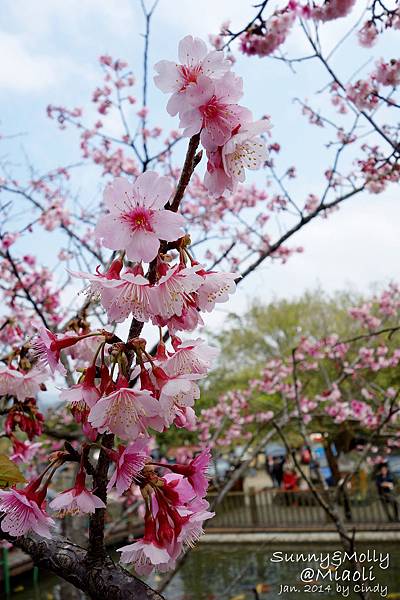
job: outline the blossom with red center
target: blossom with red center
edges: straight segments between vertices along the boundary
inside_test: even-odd
[[[13,488],[8,490],[0,490],[0,511],[6,514],[1,520],[0,527],[4,532],[16,537],[22,536],[32,530],[41,536],[47,538],[51,538],[50,528],[55,525],[54,521],[47,515],[44,509],[47,489],[47,485],[38,490],[42,477],[40,477],[33,481],[23,490],[17,490]]]
[[[159,416],[160,412],[160,406],[158,401],[151,395],[149,391],[139,391],[126,387],[127,383],[121,381],[117,390],[108,395],[101,398],[92,408],[89,415],[89,423],[101,433],[107,432],[111,432],[126,440],[134,440],[141,434],[147,435],[147,427],[151,426],[159,429],[162,425],[162,421]]]
[[[106,187],[104,194],[104,203],[109,213],[99,218],[96,228],[96,237],[101,239],[104,246],[113,250],[125,250],[128,260],[150,262],[156,257],[160,246],[160,240],[174,241],[183,235],[184,218],[174,212],[164,209],[170,198],[172,190],[169,178],[160,176],[152,171],[147,171],[137,177],[133,185],[125,178],[119,177]]]
[[[92,513],[99,508],[106,508],[105,503],[96,495],[85,487],[85,473],[83,469],[80,469],[76,477],[75,486],[57,495],[55,499],[50,502],[49,507],[54,510],[62,510],[69,514]]]
[[[184,545],[193,545],[203,532],[202,525],[203,521],[214,514],[207,512],[208,505],[207,501],[197,498],[187,478],[179,474],[170,473],[161,478],[157,477],[152,488],[146,485],[146,491],[150,488],[150,498],[146,504],[145,527],[144,537],[134,543],[117,550],[122,553],[121,562],[126,563],[134,563],[136,571],[140,574],[148,574],[154,569],[163,572],[173,567],[176,560],[182,552]]]
[[[225,59],[223,52],[214,50],[209,52],[204,41],[198,38],[194,38],[191,36],[187,36],[180,41],[178,49],[178,56],[181,64],[165,60],[159,62],[154,66],[157,74],[154,78],[155,85],[164,93],[173,93],[167,104],[167,110],[171,116],[175,116],[179,112],[183,112],[188,108],[186,92],[189,87],[197,83],[198,79],[201,75],[205,75],[211,79],[217,79],[230,70],[231,62]]]
[[[122,495],[131,485],[135,477],[143,468],[148,458],[147,454],[145,451],[147,447],[147,440],[140,439],[126,447],[120,445],[115,457],[116,463],[116,468],[107,486],[107,490],[109,491],[115,486],[118,495]]]
[[[199,77],[196,85],[190,87],[187,92],[188,101],[190,108],[181,115],[180,126],[184,128],[183,135],[191,137],[201,131],[201,142],[207,151],[211,152],[224,145],[238,126],[251,121],[252,116],[250,111],[236,103],[242,95],[242,79],[229,72],[220,79],[215,81],[203,75]]]

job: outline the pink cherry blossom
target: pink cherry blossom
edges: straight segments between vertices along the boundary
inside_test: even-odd
[[[267,150],[264,141],[258,136],[270,130],[270,125],[266,119],[246,124],[237,131],[226,143],[222,148],[222,159],[225,172],[229,176],[235,181],[241,182],[245,182],[245,169],[256,170],[260,168],[267,159]]]
[[[214,196],[218,196],[227,195],[229,190],[233,190],[234,186],[234,182],[230,176],[225,171],[222,159],[222,146],[211,152],[207,152],[208,161],[207,162],[207,167],[204,178],[204,184],[209,193]]]
[[[142,470],[148,457],[145,451],[147,444],[147,440],[137,440],[135,443],[131,444],[126,447],[120,446],[118,450],[118,455],[116,458],[116,468],[107,485],[107,490],[109,491],[115,486],[118,495],[122,495],[131,485],[135,476]]]
[[[190,504],[194,501],[196,495],[192,487],[187,478],[180,474],[176,473],[167,473],[161,478],[164,483],[162,487],[161,493],[168,498],[169,503],[175,506],[182,506]]]
[[[30,397],[35,397],[41,388],[41,384],[45,382],[48,377],[47,373],[41,369],[34,368],[27,372],[28,373],[23,373],[16,390],[16,395],[18,400],[22,401]]]
[[[60,362],[60,349],[57,344],[57,336],[43,326],[39,331],[38,337],[33,344],[34,351],[40,368],[47,366],[49,366],[53,374],[57,371],[64,375],[67,371]]]
[[[184,112],[187,107],[187,103],[186,92],[189,86],[196,84],[200,75],[205,75],[211,79],[217,79],[230,69],[231,63],[224,58],[223,52],[215,51],[208,52],[205,42],[201,39],[190,36],[186,36],[179,43],[178,53],[180,64],[165,60],[158,62],[155,66],[157,74],[154,78],[155,83],[162,92],[173,93],[167,105],[167,111],[173,116],[180,112]]]
[[[121,387],[108,395],[101,398],[92,408],[89,415],[89,423],[101,433],[108,431],[113,433],[126,440],[135,440],[141,433],[147,435],[147,426],[157,427],[158,422],[157,419],[160,413],[160,406],[158,401],[147,390],[139,391],[126,387]]]
[[[20,440],[14,436],[12,439],[13,448],[13,452],[10,457],[15,463],[29,463],[42,445],[40,442],[32,443],[28,442],[24,442]]]
[[[92,366],[87,368],[85,374],[81,383],[73,385],[69,388],[60,391],[60,400],[78,405],[82,403],[89,408],[95,405],[100,396],[100,392],[95,385],[96,366]]]
[[[236,289],[235,279],[238,277],[233,273],[224,273],[199,271],[204,277],[204,281],[197,291],[197,302],[198,306],[202,311],[211,312],[214,308],[216,303],[222,303],[229,300],[229,295],[234,293]]]
[[[172,562],[173,562],[167,550],[154,541],[143,538],[123,547],[120,548],[116,551],[121,552],[121,562],[125,564],[134,563],[136,572],[140,575],[148,575],[155,567],[159,570],[168,570]]]
[[[185,297],[189,294],[196,291],[203,282],[202,277],[196,273],[196,269],[189,267],[183,267],[179,264],[169,269],[165,264],[165,272],[159,280],[157,285],[152,288],[151,293],[151,309],[153,314],[168,319],[175,315],[181,317],[185,304]]]
[[[296,10],[284,10],[280,11],[276,11],[265,23],[261,31],[250,29],[240,36],[240,49],[244,54],[251,55],[257,55],[261,57],[273,54],[286,40],[290,32],[296,17]]]
[[[11,369],[4,365],[0,365],[0,395],[17,395],[20,386],[23,379],[23,375],[15,369]]]
[[[208,346],[202,339],[198,338],[197,340],[190,340],[180,341],[175,348],[176,352],[163,363],[163,368],[168,375],[179,375],[198,374],[202,376],[208,373],[214,360],[219,353],[218,349]]]
[[[196,399],[200,398],[200,390],[197,384],[183,375],[168,379],[170,380],[162,387],[159,402],[162,415],[165,421],[166,426],[169,427],[180,413],[183,408],[192,407]]]
[[[206,474],[211,458],[210,450],[207,448],[200,453],[200,454],[187,464],[181,464],[171,465],[170,468],[173,472],[179,473],[188,478],[189,483],[191,484],[197,496],[201,498],[205,496],[208,486],[208,481]]]
[[[74,487],[71,488],[57,495],[55,499],[50,502],[49,507],[54,510],[62,510],[72,514],[87,513],[94,513],[95,510],[99,508],[106,508],[105,503],[95,494],[86,488],[85,483],[85,472],[81,469],[77,474]]]
[[[251,121],[251,114],[249,110],[236,104],[242,95],[242,79],[229,72],[220,79],[215,81],[203,75],[199,77],[197,83],[189,88],[186,93],[187,99],[191,108],[181,115],[180,126],[184,128],[183,135],[189,137],[201,132],[200,141],[206,149],[211,152],[222,146],[227,142],[235,128],[243,123]]]
[[[190,431],[194,431],[196,426],[197,420],[195,412],[193,408],[185,406],[186,407],[179,407],[179,411],[175,406],[176,412],[174,421],[174,425],[179,428],[184,428]]]
[[[338,18],[342,18],[348,15],[354,7],[356,0],[329,0],[329,2],[325,2],[320,6],[316,6],[311,10],[310,15],[311,18],[324,22],[337,19]]]
[[[166,326],[172,335],[179,331],[192,331],[198,327],[204,325],[203,321],[194,300],[190,299],[184,304],[181,316],[174,315],[170,318],[164,318],[157,316],[152,318],[153,323],[162,327]]]
[[[183,524],[181,532],[178,537],[178,542],[185,545],[189,548],[193,548],[193,547],[200,539],[204,533],[203,525],[204,521],[209,519],[213,517],[216,513],[205,510],[200,511],[196,511],[189,515],[187,522]]]
[[[171,185],[168,177],[161,177],[153,171],[147,171],[137,177],[136,181],[132,184],[125,178],[119,177],[106,187],[104,194],[104,203],[109,213],[99,218],[95,231],[97,238],[101,239],[104,246],[113,250],[125,250],[128,260],[149,262],[155,258],[160,246],[160,240],[174,241],[183,235],[182,227],[185,219],[180,215],[164,209],[171,196]]]
[[[1,521],[0,526],[3,531],[15,537],[21,536],[27,533],[31,530],[43,537],[47,538],[51,538],[50,527],[54,526],[54,522],[38,504],[36,500],[25,490],[10,489],[6,491],[0,489],[0,512],[4,512],[5,514]]]
[[[267,120],[261,120],[256,122],[245,124],[239,128],[226,143],[225,145],[212,152],[208,153],[207,171],[204,180],[205,185],[212,194],[217,195],[221,195],[229,191],[235,192],[239,183],[245,181],[245,169],[256,170],[260,168],[266,160],[268,155],[266,146],[264,142],[259,136],[262,133],[268,131],[270,127]]]
[[[371,22],[367,22],[358,33],[358,40],[360,45],[366,48],[370,48],[374,45],[377,40],[379,34],[375,23]]]
[[[96,275],[82,272],[70,272],[74,276],[90,280],[91,293],[100,295],[101,304],[107,312],[109,321],[118,323],[122,322],[131,314],[138,320],[144,322],[148,320],[150,315],[150,287],[149,282],[137,268],[133,270],[128,270],[117,278],[113,279],[97,274]]]

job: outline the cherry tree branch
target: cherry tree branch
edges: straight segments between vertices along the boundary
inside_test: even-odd
[[[296,233],[303,227],[310,222],[321,213],[337,206],[346,200],[358,194],[365,189],[365,184],[354,189],[330,202],[319,205],[316,210],[307,215],[303,215],[295,225],[284,233],[277,241],[269,246],[268,249],[260,253],[259,257],[248,267],[241,273],[241,277],[235,282],[238,283],[252,272],[267,258],[277,251],[281,245]]]
[[[1,538],[10,540],[17,547],[29,554],[36,565],[52,572],[86,593],[94,600],[163,600],[162,596],[157,592],[153,590],[146,584],[112,561],[109,557],[101,563],[92,562],[89,558],[87,551],[63,538],[45,539],[34,534],[26,535],[15,540],[0,531]]]
[[[177,212],[179,206],[192,175],[197,165],[200,161],[202,157],[202,151],[196,154],[196,152],[200,142],[200,134],[198,133],[191,137],[189,143],[185,160],[182,170],[174,196],[168,208],[173,212]]]

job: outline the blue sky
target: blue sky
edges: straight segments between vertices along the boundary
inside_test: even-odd
[[[41,0],[37,2],[22,0],[3,0],[0,10],[2,28],[0,32],[0,85],[3,92],[0,98],[1,129],[4,134],[24,133],[19,137],[3,144],[2,153],[10,163],[17,165],[23,163],[23,151],[27,154],[34,165],[43,170],[79,159],[77,137],[72,131],[60,132],[46,117],[45,110],[47,103],[90,107],[91,91],[102,80],[96,57],[106,53],[126,59],[139,79],[141,75],[143,22],[139,0]],[[267,301],[274,296],[287,297],[300,294],[303,290],[319,286],[328,291],[348,287],[365,292],[372,284],[399,279],[398,242],[398,225],[400,214],[398,191],[393,188],[381,196],[362,195],[326,220],[312,223],[292,241],[294,245],[304,245],[305,253],[294,257],[284,266],[267,263],[240,290],[228,309],[241,311],[255,294]],[[322,184],[321,175],[333,151],[323,147],[328,133],[309,127],[292,97],[306,98],[329,114],[334,114],[325,94],[316,94],[328,81],[322,69],[310,62],[301,63],[294,74],[281,62],[267,59],[249,58],[238,55],[235,70],[244,78],[245,96],[242,103],[250,107],[256,117],[266,114],[272,117],[274,137],[282,143],[285,168],[294,163],[301,174],[292,191],[302,199],[310,190],[318,195]],[[234,30],[247,22],[255,12],[249,0],[160,0],[153,22],[149,65],[163,58],[175,59],[178,41],[185,35],[194,34],[207,39],[209,33],[218,31],[221,22],[230,18]],[[394,36],[390,34],[372,51],[348,43],[334,56],[333,64],[345,81],[360,67],[379,55],[388,58],[394,55]],[[177,121],[165,113],[166,98],[150,83],[149,91],[150,125],[162,125],[167,130],[177,127]],[[91,202],[101,191],[94,171],[86,171],[86,175],[77,174],[74,186]],[[344,21],[324,25],[321,35],[325,49],[332,48],[344,32]],[[308,52],[300,31],[295,30],[284,50],[297,56]],[[367,3],[358,0],[352,23],[360,16]],[[222,322],[225,308],[221,308],[209,322],[213,325]],[[272,2],[271,7],[284,7],[285,2]],[[257,183],[263,185],[263,175],[257,175]],[[364,69],[372,69],[373,60]]]

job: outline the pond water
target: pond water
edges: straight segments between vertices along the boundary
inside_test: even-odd
[[[164,594],[166,600],[259,600],[322,598],[359,598],[358,594],[354,593],[354,587],[358,585],[370,586],[372,599],[385,597],[391,600],[400,600],[400,548],[398,544],[363,544],[358,546],[358,552],[365,554],[359,558],[363,560],[364,571],[359,582],[347,581],[347,564],[337,565],[343,554],[340,548],[332,545],[306,545],[228,544],[209,544],[203,543],[196,548]],[[70,587],[60,583],[58,579],[41,571],[39,575],[39,585],[35,588],[32,583],[32,575],[12,581],[12,600],[83,600],[86,595],[76,592],[70,594]],[[330,557],[330,568],[319,569],[313,553],[319,556],[322,566],[328,566],[327,552]],[[259,590],[258,598],[253,590],[257,585]],[[158,582],[153,579],[148,582],[156,586]],[[306,581],[300,580],[300,574]]]

